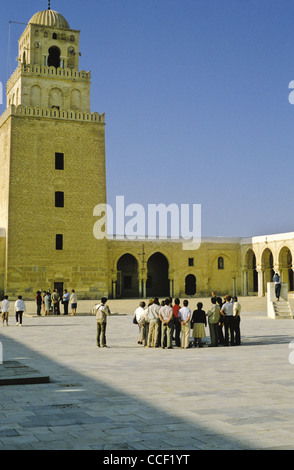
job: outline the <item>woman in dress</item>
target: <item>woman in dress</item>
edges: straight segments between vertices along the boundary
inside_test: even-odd
[[[202,338],[206,338],[205,326],[207,325],[207,321],[205,312],[206,311],[202,310],[203,305],[200,301],[197,305],[197,309],[193,311],[191,326],[193,328],[194,346],[197,347],[203,347],[202,342]]]

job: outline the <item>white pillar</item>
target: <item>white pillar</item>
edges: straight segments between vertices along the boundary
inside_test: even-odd
[[[264,296],[264,270],[260,268],[258,270],[257,268],[258,278],[258,296]]]

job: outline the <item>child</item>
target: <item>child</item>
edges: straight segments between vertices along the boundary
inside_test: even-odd
[[[194,345],[196,347],[198,343],[198,348],[203,347],[201,341],[202,338],[206,338],[205,326],[207,325],[206,315],[204,310],[202,310],[203,305],[200,301],[197,305],[197,310],[194,310],[192,317],[193,336],[195,340]]]

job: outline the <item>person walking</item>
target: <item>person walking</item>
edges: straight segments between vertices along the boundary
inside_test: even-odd
[[[185,349],[189,347],[189,342],[191,322],[191,311],[189,307],[188,309],[188,300],[184,300],[183,305],[178,312],[178,319],[180,323],[181,327],[181,348]]]
[[[211,300],[211,306],[206,315],[207,315],[211,342],[209,346],[214,347],[218,346],[218,332],[219,328],[220,312],[220,307],[217,303],[217,301],[216,297],[212,297]]]
[[[22,318],[23,314],[26,310],[26,306],[24,301],[23,300],[21,295],[19,295],[14,307],[15,314],[16,320],[16,326],[22,326]]]
[[[198,302],[197,305],[197,309],[193,311],[192,319],[192,323],[194,342],[194,347],[198,346],[199,348],[203,347],[202,340],[202,338],[206,338],[205,326],[207,326],[207,323],[206,314],[204,310],[202,310],[203,304],[202,302]]]
[[[107,298],[103,297],[101,299],[101,303],[98,304],[94,307],[96,312],[97,330],[97,345],[99,348],[101,344],[102,347],[107,347],[106,340],[106,338],[107,316],[111,315],[110,309],[108,305],[106,304],[107,300]],[[101,343],[100,342],[100,338],[101,339]]]
[[[172,349],[172,341],[173,323],[174,325],[173,318],[173,310],[170,304],[171,303],[170,299],[166,299],[164,302],[164,306],[160,307],[159,314],[159,319],[161,322],[161,348],[165,349],[165,338],[166,340],[166,344],[168,349]]]
[[[1,305],[1,311],[2,325],[3,327],[5,322],[6,322],[6,326],[8,326],[8,319],[9,315],[10,303],[7,295],[5,295]]]

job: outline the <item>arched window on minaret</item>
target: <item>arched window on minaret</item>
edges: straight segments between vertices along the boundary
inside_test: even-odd
[[[60,67],[60,56],[61,52],[59,48],[57,46],[53,46],[49,48],[48,67],[53,66],[57,68]]]

